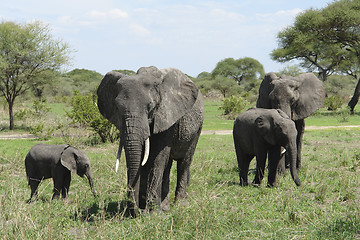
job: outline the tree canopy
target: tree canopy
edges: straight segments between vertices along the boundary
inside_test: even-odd
[[[8,104],[10,121],[10,129],[14,129],[13,107],[16,97],[25,92],[35,85],[39,85],[38,76],[48,70],[59,70],[61,66],[68,63],[70,59],[69,57],[70,49],[68,45],[59,40],[54,39],[50,33],[49,27],[39,22],[35,22],[27,24],[19,24],[12,22],[2,22],[0,25],[0,94],[4,96]]]
[[[281,62],[287,62],[295,59],[300,60],[301,66],[311,71],[317,71],[324,82],[328,76],[336,72],[349,74],[357,78],[360,66],[360,1],[356,0],[339,0],[330,4],[326,7],[321,9],[310,9],[305,11],[297,16],[293,26],[289,26],[278,34],[279,48],[274,50],[270,56],[275,60]],[[349,103],[350,108],[353,109],[357,102],[360,94],[360,83],[355,90],[353,99]]]
[[[212,72],[212,77],[221,76],[231,78],[235,80],[239,85],[243,81],[257,79],[261,79],[265,74],[263,66],[260,62],[255,59],[248,57],[236,59],[231,58],[227,58],[217,63],[216,67]]]

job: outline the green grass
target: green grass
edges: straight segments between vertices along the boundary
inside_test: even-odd
[[[225,118],[222,114],[221,110],[218,108],[220,107],[222,102],[220,101],[205,101],[205,110],[204,117],[203,130],[232,130],[234,122],[234,118],[229,120]]]
[[[299,174],[302,183],[302,187],[296,187],[289,174],[278,178],[278,188],[270,189],[265,187],[266,178],[261,187],[239,187],[238,182],[238,174],[232,140],[232,136],[209,135],[201,136],[191,169],[192,177],[188,192],[188,204],[172,205],[169,213],[155,213],[134,219],[124,217],[122,211],[124,197],[126,190],[126,174],[125,159],[121,159],[121,167],[118,173],[114,172],[116,144],[101,145],[92,147],[80,146],[91,158],[92,169],[99,198],[93,198],[86,180],[73,175],[68,201],[51,201],[52,180],[45,180],[40,187],[40,200],[30,204],[25,203],[31,193],[25,178],[24,157],[31,146],[39,142],[35,140],[0,140],[0,239],[7,239],[156,239],[344,239],[360,238],[360,213],[358,207],[360,203],[360,151],[358,147],[360,143],[360,130],[343,130],[329,131],[308,131],[305,135],[303,158],[303,167]],[[173,196],[176,180],[174,166],[171,178],[171,192]],[[52,139],[50,143],[59,143],[62,139]],[[255,168],[255,160],[250,167]],[[254,177],[251,172],[250,180]]]
[[[172,205],[170,212],[164,213],[157,212],[134,219],[127,218],[123,210],[126,191],[126,173],[125,158],[121,159],[119,173],[114,172],[117,144],[108,144],[88,146],[74,139],[76,145],[87,153],[91,160],[91,166],[98,198],[93,197],[86,180],[73,174],[68,201],[51,201],[53,183],[47,179],[40,185],[39,194],[40,200],[30,204],[26,203],[30,195],[25,175],[24,158],[31,147],[40,142],[58,144],[64,141],[60,138],[53,138],[47,141],[27,139],[21,140],[0,140],[0,239],[166,239],[360,239],[360,128],[350,130],[340,129],[307,131],[304,136],[303,155],[303,166],[298,175],[303,185],[297,188],[289,174],[277,177],[278,187],[271,189],[265,187],[267,174],[261,187],[240,187],[236,159],[231,135],[201,135],[191,168],[191,182],[189,186],[187,203]],[[233,120],[225,120],[220,117],[219,102],[206,101],[204,130],[232,130]],[[338,116],[324,112],[308,118],[306,125],[336,124]],[[176,164],[174,164],[171,175],[170,188],[172,199],[174,194],[176,181]],[[351,116],[348,125],[357,125],[356,119],[360,116]],[[255,169],[255,159],[249,168]],[[61,105],[56,112],[61,116]],[[253,179],[254,175],[251,170],[249,178]]]

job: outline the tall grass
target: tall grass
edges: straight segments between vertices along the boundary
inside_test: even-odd
[[[31,146],[40,141],[34,140],[0,140],[0,239],[192,239],[355,239],[360,237],[360,214],[359,210],[360,198],[360,129],[328,131],[311,131],[306,133],[303,151],[303,167],[299,173],[302,183],[302,187],[296,187],[289,174],[278,177],[278,188],[266,188],[266,178],[261,187],[239,187],[238,182],[238,174],[232,140],[232,136],[206,135],[201,136],[191,169],[191,182],[188,188],[188,200],[172,206],[170,212],[165,213],[157,212],[134,219],[128,218],[125,211],[126,175],[125,159],[121,159],[121,166],[118,173],[114,172],[115,158],[117,148],[116,144],[110,144],[94,146],[78,146],[90,156],[95,185],[100,197],[94,198],[85,179],[73,175],[68,201],[50,201],[53,184],[51,180],[45,180],[39,187],[39,201],[29,204],[25,202],[30,197],[30,190],[27,186],[24,167],[24,158]],[[176,178],[176,163],[171,174],[171,193],[174,194]],[[51,139],[49,143],[59,143],[62,139]],[[254,159],[250,168],[256,167]],[[250,171],[250,180],[255,175]]]

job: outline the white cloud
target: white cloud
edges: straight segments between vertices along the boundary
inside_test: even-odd
[[[266,22],[273,22],[278,21],[276,22],[283,21],[288,21],[296,17],[296,15],[297,15],[303,11],[304,10],[302,10],[298,8],[294,8],[296,9],[286,10],[280,10],[274,13],[260,14],[256,14],[256,18],[261,21]]]
[[[130,15],[126,12],[120,9],[116,8],[117,9],[113,9],[108,12],[110,17],[113,18],[128,18],[129,16]]]
[[[240,21],[242,22],[246,20],[246,17],[243,15],[237,13],[226,11],[223,9],[215,9],[211,10],[211,15],[218,18],[223,19],[223,20],[226,19],[234,21]]]
[[[76,16],[62,16],[57,19],[57,21],[60,25],[67,26],[98,26],[104,24],[110,24],[112,19],[125,19],[129,17],[129,14],[126,12],[117,8],[106,11],[102,11],[94,10],[88,11],[82,15]]]
[[[107,13],[94,10],[95,11],[91,11],[86,14],[86,16],[90,18],[91,19],[106,19],[107,15]]]
[[[132,24],[131,23],[130,28],[131,33],[132,33],[137,36],[141,37],[145,37],[150,35],[150,31],[141,25],[139,24]]]

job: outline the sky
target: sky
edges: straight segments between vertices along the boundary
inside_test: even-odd
[[[65,69],[70,70],[76,68],[93,70],[103,74],[112,70],[128,69],[134,71],[143,66],[155,66],[160,69],[171,67],[177,68],[189,75],[195,77],[203,71],[211,72],[219,61],[230,57],[235,59],[249,57],[256,59],[264,66],[265,72],[278,71],[293,63],[278,63],[270,59],[270,52],[278,47],[277,33],[285,27],[292,25],[297,14],[311,8],[319,9],[327,6],[332,0],[225,0],[219,1],[209,0],[71,0],[9,0],[0,2],[0,20],[5,21],[12,21],[23,24],[39,21],[49,25],[53,37],[61,40],[69,45],[72,50],[72,64]]]

